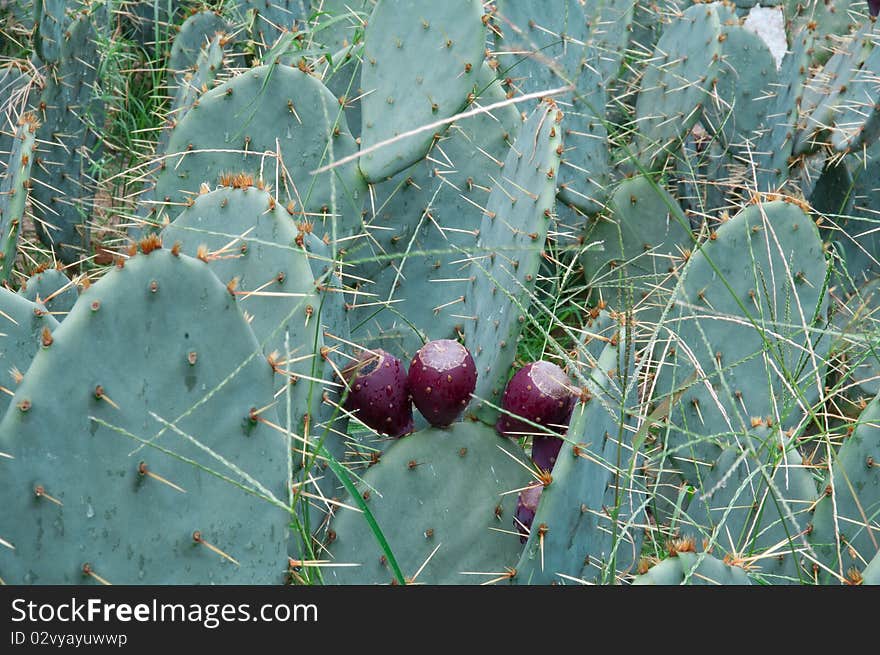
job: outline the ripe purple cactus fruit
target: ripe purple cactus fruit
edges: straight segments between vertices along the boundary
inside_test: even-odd
[[[871,17],[877,17],[880,10],[880,0],[868,0],[869,13]]]
[[[531,454],[534,464],[542,470],[552,471],[554,465],[562,444],[562,439],[551,436],[536,436],[533,437]]]
[[[445,339],[428,342],[416,353],[411,362],[408,375],[408,384],[412,400],[422,415],[435,427],[447,427],[459,417],[467,404],[476,385],[477,375],[475,363],[469,351],[457,341]]]
[[[502,408],[511,414],[502,414],[496,424],[496,428],[501,435],[514,438],[526,434],[535,434],[554,439],[538,429],[516,418],[517,416],[546,427],[560,434],[564,433],[576,400],[572,386],[563,370],[551,362],[539,361],[527,365],[515,373],[508,383],[502,399]]]
[[[514,519],[514,524],[520,536],[521,543],[525,543],[535,516],[539,502],[544,486],[539,484],[524,489],[518,496]]]
[[[342,370],[343,378],[351,385],[345,404],[345,408],[355,412],[358,419],[378,433],[398,437],[412,432],[414,428],[411,402],[408,391],[406,373],[399,359],[381,349],[377,349],[370,351],[363,351],[357,361]]]

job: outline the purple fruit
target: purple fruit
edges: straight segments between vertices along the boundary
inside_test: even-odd
[[[517,416],[546,427],[560,434],[564,434],[576,399],[573,388],[564,372],[554,364],[543,360],[526,365],[510,379],[503,395],[502,408],[514,415],[502,414],[496,424],[496,428],[502,435],[515,438],[524,434],[538,434],[546,436],[546,433],[516,418]]]
[[[345,369],[342,373],[350,388],[345,404],[346,409],[355,411],[358,419],[378,433],[396,437],[410,433],[414,430],[412,408],[408,392],[406,372],[399,359],[380,349],[364,351],[356,362]]]
[[[520,539],[522,543],[526,543],[529,531],[534,519],[543,489],[543,485],[538,484],[522,491],[518,497],[514,520],[514,525],[521,536]]]
[[[559,438],[551,436],[536,436],[533,437],[532,446],[532,459],[536,466],[542,470],[552,471],[563,441]]]
[[[880,10],[880,0],[868,0],[869,13],[871,17],[877,17]]]
[[[477,375],[474,359],[466,348],[454,340],[442,339],[429,342],[422,347],[412,359],[408,375],[408,385],[413,402],[420,412],[433,426],[442,427],[448,426],[458,418],[467,404],[476,385]]]

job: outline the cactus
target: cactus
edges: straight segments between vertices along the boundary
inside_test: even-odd
[[[464,306],[472,315],[465,323],[465,344],[474,356],[478,378],[471,409],[484,422],[495,423],[509,369],[514,359],[514,350],[527,313],[541,258],[541,252],[553,215],[556,176],[559,169],[561,138],[558,125],[563,116],[552,100],[544,100],[532,113],[520,129],[518,136],[505,160],[504,175],[493,188],[484,212],[471,268],[471,279]]]
[[[339,103],[318,79],[304,72],[285,66],[260,66],[233,78],[202,95],[198,103],[177,124],[168,143],[168,155],[162,162],[154,194],[160,202],[177,203],[198,190],[203,182],[211,183],[223,173],[234,171],[246,172],[273,185],[278,201],[294,208],[298,215],[317,224],[318,228],[329,233],[335,245],[358,230],[364,185],[354,165],[346,165],[319,175],[311,175],[314,170],[354,152],[355,146],[340,112]]]
[[[828,474],[821,488],[822,494],[815,506],[810,541],[822,565],[818,573],[820,583],[829,583],[834,579],[842,579],[852,567],[859,569],[879,553],[880,532],[877,528],[877,518],[880,513],[880,431],[876,424],[880,415],[880,396],[872,400],[859,416],[852,432],[828,462]]]
[[[877,554],[866,567],[862,573],[863,579],[862,584],[869,585],[880,585],[880,553]]]
[[[522,584],[562,583],[568,580],[614,583],[618,576],[626,573],[639,558],[643,520],[639,517],[646,500],[644,484],[635,480],[634,471],[641,466],[642,456],[632,453],[625,424],[632,422],[627,414],[632,398],[628,391],[633,381],[633,359],[625,335],[615,335],[597,360],[587,385],[587,391],[573,411],[567,434],[552,471],[552,478],[544,488],[524,551],[517,566],[516,582]]]
[[[778,75],[781,85],[774,92],[767,109],[768,125],[757,142],[753,158],[757,191],[777,191],[789,177],[790,158],[793,152],[796,136],[796,127],[800,119],[799,110],[806,92],[810,59],[815,44],[816,36],[812,30],[806,29],[795,34],[790,49],[783,58]]]
[[[221,33],[215,35],[201,50],[193,63],[191,72],[177,75],[177,81],[169,86],[174,92],[165,127],[157,140],[156,150],[157,156],[167,153],[168,143],[174,128],[177,124],[195,104],[200,94],[206,90],[212,87],[217,75],[223,67],[224,55],[224,48],[227,38]],[[147,196],[141,196],[142,207],[150,208]]]
[[[797,583],[806,580],[799,570],[801,554],[805,549],[805,534],[817,493],[816,485],[792,441],[767,428],[759,428],[740,438],[741,444],[728,447],[699,481],[699,491],[687,506],[685,529],[704,531],[705,539],[713,541],[714,552],[719,556],[751,561],[749,574],[771,584]]]
[[[664,560],[651,568],[645,573],[635,578],[633,585],[661,585],[666,586],[687,584],[696,585],[751,585],[749,578],[742,568],[729,565],[710,555],[691,552],[677,552],[674,556]]]
[[[48,332],[49,336],[57,328],[58,323],[43,306],[34,303],[4,288],[0,288],[0,388],[0,414],[5,413],[10,403],[10,399],[22,375],[39,349],[41,341]]]
[[[295,442],[297,470],[316,455],[314,444],[320,442],[333,457],[342,460],[345,454],[344,434],[346,425],[332,403],[325,403],[325,395],[338,383],[333,366],[324,357],[322,298],[312,274],[309,254],[298,246],[298,230],[286,211],[266,191],[253,185],[246,175],[229,175],[221,181],[225,185],[211,191],[205,189],[161,234],[164,243],[178,245],[183,253],[201,258],[220,281],[229,285],[274,370],[288,378],[291,385],[287,421],[294,433],[306,441]],[[314,476],[323,478],[321,489],[327,499],[339,495],[336,477],[322,472]]]
[[[780,425],[784,429],[798,422],[800,404],[817,394],[830,341],[821,331],[828,302],[825,292],[827,267],[817,229],[810,219],[795,203],[778,200],[750,206],[720,226],[703,246],[690,256],[658,335],[661,346],[655,349],[658,368],[654,398],[660,400],[684,392],[672,411],[663,436],[670,465],[693,485],[704,476],[701,469],[716,461],[735,436],[764,425]]]
[[[16,260],[19,235],[24,218],[26,203],[31,182],[31,172],[35,149],[35,138],[38,125],[36,117],[31,113],[23,115],[16,130],[5,176],[0,181],[0,241],[0,281],[9,281]]]
[[[94,190],[95,182],[91,174],[91,163],[99,150],[98,133],[103,123],[104,105],[95,88],[98,69],[94,42],[96,33],[88,16],[81,16],[72,22],[64,37],[57,66],[47,78],[40,101],[41,113],[37,115],[41,124],[36,136],[39,145],[35,158],[32,174],[35,180],[31,190],[39,237],[64,262],[73,262],[80,258],[89,245],[89,231],[86,220]]]
[[[427,159],[387,181],[373,186],[374,208],[364,226],[369,238],[352,247],[349,259],[356,261],[352,273],[357,278],[350,319],[353,339],[367,348],[380,347],[408,362],[426,339],[456,338],[464,330],[468,312],[462,301],[469,292],[470,285],[467,256],[478,253],[475,239],[481,224],[480,212],[488,206],[493,188],[506,183],[504,161],[521,121],[513,107],[504,107],[455,122],[433,148]],[[476,83],[473,107],[491,105],[505,97],[489,67],[485,64]]]
[[[424,157],[433,142],[434,132],[426,131],[404,138],[366,154],[374,146],[407,133],[416,128],[453,115],[465,106],[483,62],[486,35],[481,2],[477,0],[457,0],[441,3],[424,0],[379,0],[369,18],[364,39],[364,62],[361,72],[361,85],[367,94],[362,101],[361,143],[364,153],[359,167],[369,182],[379,182],[403,170]],[[424,57],[430,58],[431,67],[424,67]]]
[[[203,262],[161,248],[152,240],[144,242],[143,254],[129,259],[88,289],[62,324],[43,340],[0,425],[0,450],[15,457],[1,461],[0,498],[7,510],[0,521],[0,535],[16,549],[0,551],[0,574],[7,582],[81,584],[106,581],[125,584],[234,583],[264,584],[281,582],[286,565],[290,440],[261,420],[277,425],[273,409],[265,409],[273,397],[272,373],[233,297]]]
[[[459,422],[446,429],[428,428],[399,440],[383,454],[380,460],[363,474],[360,490],[408,581],[427,584],[478,584],[487,581],[515,564],[520,550],[520,540],[508,531],[515,509],[516,495],[509,492],[526,486],[530,478],[524,453],[513,443],[500,437],[487,425]],[[388,563],[376,545],[361,512],[342,506],[331,523],[332,535],[327,546],[334,563],[359,564],[355,567],[333,567],[325,575],[326,582],[337,584],[371,584],[392,582],[392,574]]]
[[[640,321],[652,325],[659,317],[659,310],[666,302],[675,280],[670,271],[675,269],[682,250],[690,245],[691,237],[687,221],[676,200],[654,181],[642,176],[623,180],[617,187],[608,204],[608,215],[588,219],[582,237],[584,244],[599,244],[600,250],[590,246],[580,256],[587,285],[591,288],[593,301],[603,300],[619,312],[632,307]]]
[[[769,100],[778,83],[775,63],[768,47],[758,35],[736,24],[732,25],[723,24],[721,28],[722,43],[716,84],[703,109],[702,120],[707,129],[717,136],[720,142],[726,146],[739,150],[747,140],[754,140],[756,132],[762,127],[767,117]]]
[[[834,326],[841,331],[834,349],[843,360],[840,365],[845,374],[843,382],[847,387],[854,386],[852,395],[872,398],[880,392],[880,353],[877,349],[876,342],[877,327],[875,314],[880,300],[880,282],[875,278],[855,291],[846,303],[840,306],[834,316]]]
[[[699,4],[690,7],[677,19],[665,26],[643,77],[635,109],[635,122],[639,131],[636,143],[639,161],[647,168],[661,167],[667,156],[671,155],[687,131],[699,120],[702,108],[710,102],[709,94],[719,75],[719,61],[721,57],[721,25],[718,12],[714,4]]]
[[[38,269],[25,281],[20,285],[19,294],[31,301],[44,306],[57,321],[61,322],[72,308],[78,298],[79,293],[76,284],[57,268],[47,268],[43,270]]]

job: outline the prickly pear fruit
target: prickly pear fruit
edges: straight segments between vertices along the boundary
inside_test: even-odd
[[[532,523],[534,519],[543,489],[543,485],[537,484],[524,489],[518,496],[516,510],[514,517],[514,524],[520,536],[521,543],[526,543]]]
[[[536,466],[543,470],[552,471],[554,465],[563,442],[559,438],[551,436],[536,436],[533,437],[531,457]]]
[[[436,427],[447,427],[460,416],[468,402],[476,386],[477,374],[474,361],[469,351],[457,341],[448,339],[440,339],[429,342],[417,351],[411,362],[408,374],[408,384],[413,403],[430,424]]]
[[[407,374],[399,359],[380,349],[363,352],[357,361],[342,371],[343,377],[350,386],[349,394],[345,402],[346,409],[356,412],[355,416],[366,425],[379,433],[397,437],[410,433],[414,430],[411,400],[408,393]]]
[[[510,379],[505,390],[502,402],[502,408],[511,414],[503,414],[496,423],[496,429],[504,436],[513,437],[529,434],[547,434],[515,417],[517,416],[559,432],[564,431],[572,411],[575,398],[571,385],[565,373],[555,364],[543,360],[526,365]]]

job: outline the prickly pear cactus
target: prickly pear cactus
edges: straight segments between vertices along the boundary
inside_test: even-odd
[[[277,200],[304,219],[311,220],[330,234],[334,244],[357,231],[360,227],[364,184],[355,166],[348,164],[319,175],[312,175],[313,171],[353,153],[356,146],[347,128],[338,102],[317,78],[296,69],[280,66],[261,66],[248,71],[206,92],[174,129],[167,147],[169,155],[161,165],[154,194],[159,202],[179,203],[206,182],[212,184],[230,170],[246,172],[272,186]]]
[[[362,477],[360,491],[408,581],[426,584],[479,584],[504,575],[505,569],[515,565],[521,546],[518,536],[510,531],[517,495],[509,492],[525,487],[530,479],[525,454],[514,442],[499,437],[492,428],[479,423],[459,422],[447,429],[429,428],[398,440]],[[350,498],[346,506],[339,509],[331,524],[332,534],[327,545],[334,564],[359,564],[354,567],[335,567],[327,569],[325,580],[332,584],[386,584],[392,581],[392,572],[361,512],[351,508]]]
[[[591,288],[593,301],[604,300],[618,312],[632,307],[640,321],[650,324],[655,324],[676,280],[671,273],[677,266],[683,250],[689,247],[692,241],[688,222],[677,201],[656,182],[646,177],[640,176],[621,181],[609,201],[607,215],[588,218],[583,235],[584,244],[597,244],[587,248],[580,257],[587,285]]]
[[[100,147],[98,135],[104,120],[104,102],[96,93],[98,66],[95,42],[96,33],[89,16],[83,15],[74,20],[65,32],[56,68],[48,75],[40,100],[40,126],[36,134],[38,145],[32,172],[35,182],[31,190],[37,229],[41,241],[54,250],[56,256],[66,262],[77,261],[89,248],[89,231],[86,219],[89,213],[95,187],[92,166]]]
[[[16,584],[170,583],[281,583],[286,564],[291,439],[268,424],[278,425],[274,409],[266,409],[273,401],[272,372],[233,297],[205,263],[145,241],[143,251],[90,287],[58,329],[45,336],[0,425],[0,450],[15,458],[0,461],[0,498],[7,510],[0,521],[0,536],[15,548],[0,551],[0,578]]]
[[[387,181],[372,187],[375,211],[364,226],[370,238],[362,241],[362,247],[352,247],[349,259],[362,262],[354,265],[354,273],[359,280],[353,299],[351,317],[354,338],[365,347],[380,347],[408,362],[422,344],[422,336],[428,339],[456,338],[466,324],[464,300],[470,289],[467,256],[474,251],[481,222],[481,208],[486,207],[493,187],[504,183],[504,160],[522,120],[512,107],[504,107],[487,114],[480,114],[454,124],[432,148],[428,158]],[[503,99],[504,95],[491,70],[485,66],[473,90],[480,94],[474,100],[472,107],[485,106]]]
[[[553,215],[555,184],[561,149],[560,123],[563,115],[552,100],[544,100],[531,114],[520,130],[516,141],[505,159],[504,174],[493,188],[486,205],[470,270],[470,284],[463,307],[467,317],[465,324],[465,342],[475,359],[478,378],[471,409],[483,421],[494,424],[500,404],[520,332],[526,319],[543,247]]]
[[[35,138],[38,125],[36,117],[32,114],[25,114],[20,120],[14,135],[12,149],[10,153],[5,175],[0,182],[0,281],[9,281],[16,259],[19,235],[24,218],[28,192],[31,185],[31,171],[35,150]]]
[[[660,330],[655,356],[658,366],[655,394],[656,401],[677,399],[661,436],[669,465],[691,484],[697,484],[724,448],[751,429],[781,425],[784,430],[800,421],[800,406],[818,395],[830,340],[822,332],[828,300],[825,291],[828,268],[815,224],[794,202],[776,201],[751,205],[719,227],[706,243],[690,256]]]
[[[880,398],[875,398],[861,414],[840,448],[827,462],[829,473],[820,489],[822,496],[816,504],[809,538],[822,566],[815,567],[820,582],[825,584],[844,579],[847,572],[854,567],[858,569],[867,561],[871,561],[880,551],[880,531],[876,527],[880,506],[880,432],[877,422],[880,412]]]
[[[646,499],[646,489],[637,472],[644,462],[643,455],[634,454],[626,425],[632,422],[626,412],[633,399],[627,388],[634,388],[632,344],[627,344],[624,336],[615,334],[596,362],[581,401],[574,409],[565,439],[552,470],[552,479],[544,488],[525,548],[518,564],[515,582],[522,584],[545,584],[578,581],[614,583],[618,577],[631,573],[640,555]]]
[[[769,584],[804,583],[807,579],[800,570],[801,552],[807,548],[805,534],[817,496],[816,484],[792,440],[771,429],[757,428],[747,435],[739,437],[741,445],[730,445],[699,481],[699,491],[690,502],[682,522],[686,531],[700,531],[701,537],[712,542],[716,556],[751,561],[750,575]]]
[[[0,413],[4,413],[9,405],[11,397],[34,356],[40,348],[41,341],[51,338],[51,334],[59,324],[44,307],[19,296],[4,288],[0,288],[0,386],[3,390],[0,394]]]
[[[685,552],[678,552],[673,556],[668,558],[652,567],[645,573],[636,577],[632,584],[637,585],[660,585],[664,586],[679,585],[751,585],[750,579],[742,568],[729,565],[714,557],[705,553]]]
[[[58,321],[62,321],[78,299],[79,294],[77,285],[60,270],[56,268],[48,268],[44,270],[39,270],[20,285],[19,294],[31,301],[44,305],[51,315]]]
[[[442,3],[425,0],[379,0],[367,23],[360,83],[366,94],[362,101],[361,147],[365,151],[359,166],[369,182],[378,182],[406,168],[424,157],[433,141],[436,130],[400,138],[395,142],[366,154],[374,146],[406,134],[416,128],[453,115],[465,106],[483,62],[486,36],[481,2],[477,0],[452,0]],[[425,67],[425,58],[432,64]]]
[[[715,4],[697,4],[690,7],[663,28],[663,32],[643,77],[636,105],[635,120],[639,130],[637,140],[638,159],[648,168],[661,166],[687,132],[700,118],[701,110],[709,101],[709,94],[718,77],[721,54],[721,23]]]

